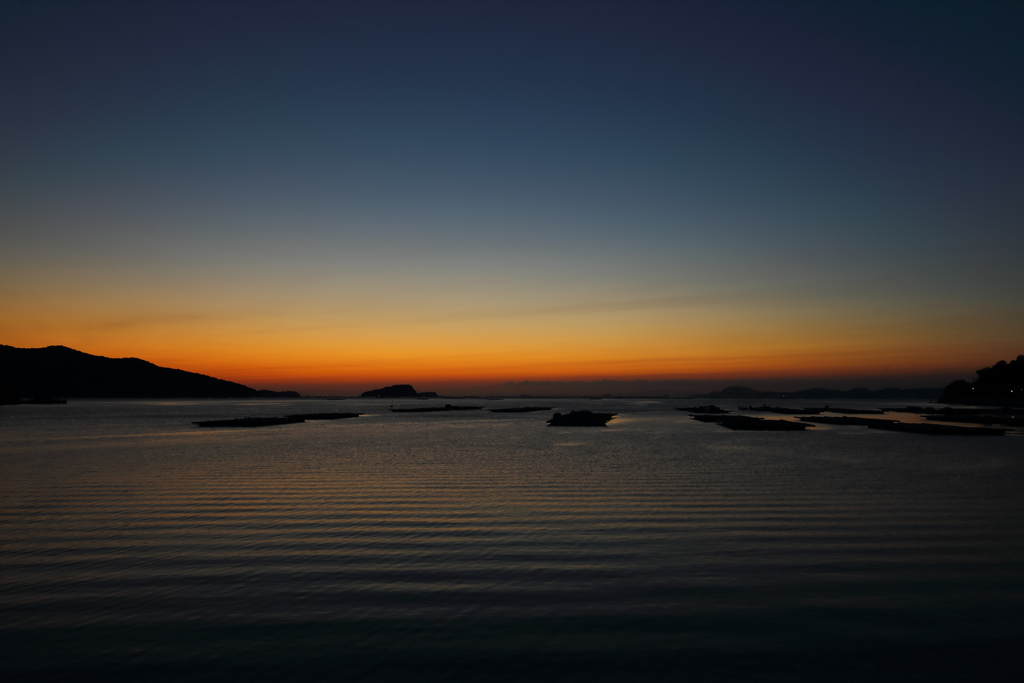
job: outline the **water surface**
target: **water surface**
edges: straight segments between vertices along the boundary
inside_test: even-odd
[[[1024,437],[935,437],[826,425],[804,433],[735,432],[692,420],[672,407],[695,402],[646,400],[556,401],[559,410],[586,408],[621,414],[606,428],[548,428],[545,413],[391,414],[386,407],[438,403],[378,400],[74,401],[65,406],[13,406],[0,409],[0,674],[19,679],[219,680],[243,675],[252,680],[825,680],[1008,680],[1021,672],[1016,653],[1024,639]],[[191,420],[320,411],[364,411],[364,418],[240,430],[196,428]],[[461,403],[505,408],[539,401],[465,401]]]

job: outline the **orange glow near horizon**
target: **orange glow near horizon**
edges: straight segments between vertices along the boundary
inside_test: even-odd
[[[856,330],[856,325],[835,324],[812,331],[795,320],[773,320],[749,311],[732,323],[713,312],[690,312],[670,317],[661,312],[620,316],[583,316],[575,320],[485,321],[448,326],[425,325],[411,333],[363,326],[305,332],[292,324],[275,329],[238,329],[227,321],[182,319],[158,324],[140,320],[137,324],[105,327],[86,324],[45,334],[7,334],[4,342],[16,346],[41,346],[58,343],[93,354],[114,357],[138,357],[162,366],[188,370],[260,388],[304,390],[373,387],[408,382],[425,389],[524,381],[558,381],[764,378],[953,373],[987,365],[1013,352],[993,343],[988,349],[948,335],[941,343],[921,344],[922,331],[895,326]]]
[[[223,282],[202,278],[171,284],[153,276],[140,287],[120,287],[117,278],[82,285],[71,268],[42,283],[22,284],[28,281],[9,273],[5,294],[0,297],[0,343],[21,347],[63,345],[96,355],[141,358],[161,366],[184,369],[261,388],[352,392],[397,383],[411,383],[425,388],[502,384],[509,381],[680,380],[739,378],[946,375],[955,378],[1020,352],[1015,343],[1024,336],[1024,322],[1010,310],[989,310],[977,305],[947,311],[946,302],[906,302],[886,291],[854,300],[841,300],[804,289],[722,292],[696,286],[675,296],[621,295],[614,282],[585,289],[569,287],[552,296],[550,282],[520,283],[508,278],[467,288],[458,277],[423,288],[415,279],[368,284],[329,275],[281,282],[241,277]]]

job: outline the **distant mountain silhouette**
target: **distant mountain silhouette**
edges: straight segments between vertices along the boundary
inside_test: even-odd
[[[913,388],[909,389],[887,388],[879,390],[869,390],[865,388],[857,388],[849,390],[834,390],[822,388],[815,388],[790,392],[759,391],[748,387],[732,386],[724,389],[693,397],[694,398],[725,399],[797,399],[812,400],[835,399],[869,399],[878,400],[901,399],[937,399],[942,393],[942,389],[932,388]]]
[[[417,392],[411,385],[405,384],[400,385],[394,385],[378,389],[367,391],[361,394],[362,397],[384,398],[435,398],[438,396],[436,392]]]
[[[291,391],[275,391],[262,389],[264,390],[257,390],[256,395],[262,398],[298,398],[302,396],[299,392]]]
[[[91,355],[62,346],[39,348],[22,348],[0,345],[0,381],[10,395],[18,397],[49,396],[60,397],[187,398],[298,397],[296,392],[259,391],[240,384],[178,369],[164,368],[136,358],[117,359]]]
[[[954,381],[946,387],[940,399],[941,403],[983,405],[1024,405],[1024,355],[1018,355],[1016,359],[1010,362],[1000,361],[993,366],[977,370],[977,378],[973,383],[962,380]]]

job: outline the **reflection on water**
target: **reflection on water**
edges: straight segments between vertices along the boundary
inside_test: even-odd
[[[1024,630],[1024,438],[927,437],[826,425],[804,433],[735,432],[691,420],[668,401],[601,401],[600,410],[622,414],[606,428],[548,428],[545,413],[495,415],[481,411],[421,415],[387,413],[388,400],[340,402],[303,401],[81,401],[62,406],[6,406],[0,415],[0,673],[25,678],[175,679],[526,680],[1007,680]],[[190,420],[337,410],[368,412],[364,418],[243,430],[199,430]],[[557,409],[590,408],[596,403],[570,400]]]

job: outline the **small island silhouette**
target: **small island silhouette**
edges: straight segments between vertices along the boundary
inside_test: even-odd
[[[305,420],[299,417],[246,417],[240,418],[200,421],[193,421],[193,424],[202,427],[218,427],[247,428],[278,425],[303,423]]]
[[[450,404],[446,404],[443,406],[437,406],[417,408],[389,408],[392,413],[420,413],[443,412],[457,411],[480,410],[484,407],[480,406],[458,406]]]
[[[368,391],[362,393],[360,397],[367,398],[438,398],[437,392],[417,392],[412,385],[405,384],[401,384]]]
[[[827,407],[821,408],[803,408],[783,407],[769,406],[765,404],[761,406],[739,406],[739,410],[744,411],[768,412],[787,415],[816,415],[827,409]]]
[[[957,425],[917,423],[905,423],[898,420],[844,416],[801,416],[800,421],[820,424],[861,426],[873,429],[939,436],[1001,436],[1006,433],[1006,429],[987,427],[970,427]]]
[[[716,405],[703,405],[699,406],[686,408],[676,408],[676,410],[688,412],[694,414],[726,414],[730,412]]]
[[[192,421],[196,425],[202,427],[222,427],[243,428],[303,423],[308,420],[334,420],[361,417],[360,413],[309,413],[305,414],[288,415],[283,417],[251,417],[198,421]]]
[[[808,425],[803,423],[781,420],[768,420],[759,417],[724,414],[717,414],[699,413],[690,415],[692,419],[703,422],[714,423],[733,430],[742,431],[805,431]]]
[[[575,426],[598,426],[603,427],[617,414],[613,413],[597,413],[587,410],[582,410],[578,411],[572,411],[568,414],[556,413],[547,421],[548,425],[556,427]]]

